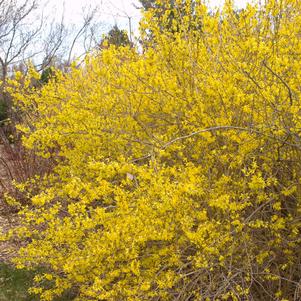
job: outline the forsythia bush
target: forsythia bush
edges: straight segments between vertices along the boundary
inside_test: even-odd
[[[20,210],[21,224],[11,235],[24,239],[24,244],[14,262],[21,268],[42,266],[47,270],[36,276],[32,292],[39,294],[41,300],[50,300],[71,289],[79,300],[300,300],[301,253],[300,249],[301,197],[301,2],[296,0],[268,0],[263,6],[251,5],[240,11],[235,11],[231,2],[227,2],[221,11],[212,13],[201,1],[177,1],[172,5],[160,0],[157,8],[148,10],[141,23],[143,50],[112,47],[87,58],[84,65],[65,75],[57,71],[55,77],[42,87],[34,88],[30,79],[38,75],[33,72],[25,80],[11,83],[11,90],[19,107],[24,110],[24,122],[20,127],[24,134],[24,145],[56,163],[52,173],[17,185],[31,200],[32,205]]]

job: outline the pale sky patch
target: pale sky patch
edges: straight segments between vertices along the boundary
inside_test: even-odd
[[[63,0],[48,0],[48,7],[52,8],[58,16],[62,11],[64,5],[65,9],[65,16],[66,22],[73,23],[75,24],[80,22],[82,18],[82,7],[94,7],[98,6],[99,10],[99,17],[101,22],[109,27],[111,27],[116,24],[122,28],[128,30],[129,28],[129,19],[131,22],[133,32],[137,32],[139,20],[141,16],[139,9],[135,8],[141,6],[138,0]],[[224,0],[209,0],[210,5],[212,8],[219,7],[224,3]],[[236,0],[234,4],[238,7],[244,7],[248,0]]]
[[[64,23],[69,27],[73,25],[75,33],[83,23],[83,8],[87,13],[89,9],[98,8],[95,20],[100,24],[100,31],[99,33],[100,37],[105,34],[115,25],[122,29],[126,29],[129,33],[131,27],[131,40],[135,43],[135,37],[138,37],[139,33],[139,21],[141,18],[141,12],[138,8],[142,6],[138,0],[39,0],[40,8],[44,10],[44,14],[52,18],[54,15],[58,22],[64,14]],[[224,0],[207,0],[207,1],[212,9],[223,6]],[[84,53],[81,43],[77,43],[74,49],[74,56],[80,55],[80,53]],[[236,0],[235,5],[239,8],[244,7],[249,0]]]

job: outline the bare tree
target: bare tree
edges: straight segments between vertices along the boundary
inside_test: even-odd
[[[96,45],[92,42],[97,40],[97,36],[96,34],[99,28],[99,23],[96,22],[95,19],[96,16],[98,11],[98,7],[90,8],[92,7],[84,7],[86,8],[82,8],[82,12],[83,20],[82,24],[76,32],[72,40],[70,45],[68,59],[67,58],[67,63],[69,66],[72,60],[72,55],[76,44],[81,40],[82,40],[84,53],[85,53],[91,50]]]
[[[55,20],[52,20],[51,23],[47,24],[46,29],[48,30],[47,34],[43,37],[41,46],[42,48],[42,60],[40,64],[36,66],[38,70],[43,70],[48,67],[54,64],[58,56],[63,56],[63,50],[65,49],[64,44],[66,40],[68,35],[68,31],[66,26],[64,22],[64,13],[63,11],[60,22],[56,22]]]
[[[16,0],[0,0],[0,55],[1,79],[4,83],[8,75],[9,66],[17,62],[25,59],[37,54],[38,51],[30,47],[36,40],[40,34],[43,23],[43,17],[35,18],[34,13],[37,8],[37,0],[26,0],[21,4]]]

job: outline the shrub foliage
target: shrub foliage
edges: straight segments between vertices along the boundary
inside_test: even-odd
[[[24,134],[24,145],[56,163],[51,174],[18,186],[31,200],[32,205],[21,209],[22,225],[13,232],[26,241],[15,260],[19,267],[46,266],[49,272],[37,276],[32,291],[40,295],[41,300],[49,300],[69,289],[74,289],[79,300],[292,300],[300,298],[300,287],[301,141],[300,81],[301,77],[301,2],[296,0],[268,0],[263,6],[250,5],[238,12],[234,10],[231,1],[227,1],[223,9],[213,13],[200,1],[177,1],[171,6],[165,5],[162,14],[153,9],[147,10],[141,23],[141,32],[146,42],[142,51],[127,47],[112,47],[87,58],[83,67],[74,69],[68,74],[56,73],[56,77],[40,88],[30,86],[30,77],[21,84],[11,82],[16,102],[29,116],[20,127]]]

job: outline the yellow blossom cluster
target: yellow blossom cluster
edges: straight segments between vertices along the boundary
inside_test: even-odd
[[[42,266],[47,267],[47,273],[36,276],[32,292],[40,295],[40,300],[49,301],[71,289],[78,300],[287,300],[300,299],[301,155],[301,2],[294,0],[268,0],[262,5],[249,5],[242,11],[235,10],[231,1],[227,1],[222,11],[211,12],[202,1],[173,1],[173,7],[160,0],[157,8],[146,11],[141,24],[143,51],[128,47],[111,47],[87,58],[83,67],[73,67],[70,73],[55,72],[55,77],[42,87],[33,87],[30,78],[39,76],[33,70],[25,81],[11,82],[10,91],[25,115],[19,129],[24,132],[23,141],[25,146],[36,151],[39,155],[55,162],[55,167],[27,191],[31,204],[20,211],[22,225],[13,232],[26,242],[14,260],[20,268]]]

